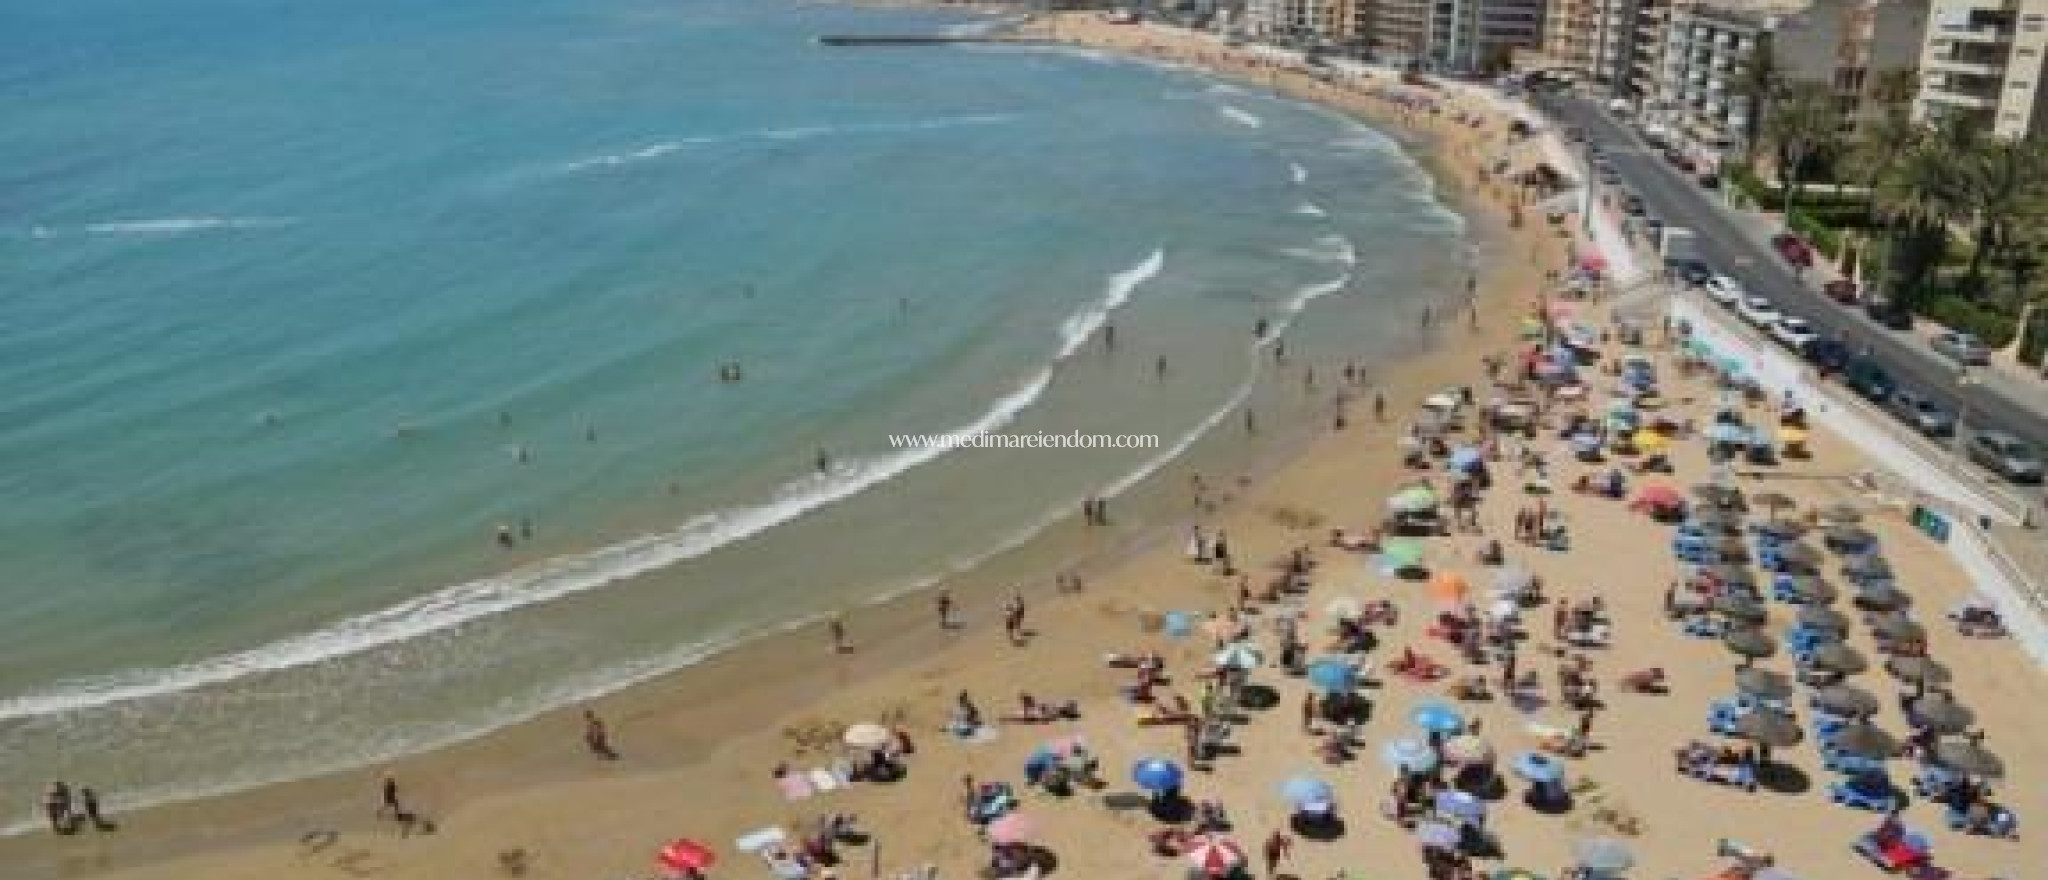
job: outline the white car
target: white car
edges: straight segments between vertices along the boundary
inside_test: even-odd
[[[1782,317],[1771,301],[1759,296],[1749,296],[1744,298],[1737,307],[1738,314],[1747,322],[1760,329],[1768,329]]]
[[[1803,352],[1806,344],[1818,338],[1818,334],[1804,318],[1786,316],[1770,326],[1768,332],[1771,337],[1795,352]]]
[[[1737,307],[1745,297],[1746,293],[1740,282],[1727,275],[1717,274],[1709,278],[1703,285],[1703,289],[1711,298],[1725,306]]]

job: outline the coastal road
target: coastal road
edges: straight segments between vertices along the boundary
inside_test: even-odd
[[[2048,452],[2048,408],[1994,381],[1968,386],[1959,383],[1957,367],[1907,334],[1884,329],[1857,310],[1834,303],[1795,274],[1768,245],[1768,231],[1743,226],[1718,204],[1718,199],[1669,164],[1630,129],[1605,114],[1594,102],[1563,96],[1538,97],[1535,103],[1556,121],[1583,129],[1590,143],[1599,146],[1628,189],[1641,197],[1649,213],[1671,225],[1693,229],[1701,258],[1716,271],[1735,277],[1752,293],[1772,300],[1783,312],[1805,318],[1824,334],[1838,338],[1856,350],[1868,350],[1902,385],[1920,391],[1961,415],[1972,429],[1998,428],[2015,434]],[[2029,487],[2021,492],[2038,503],[2042,493]]]

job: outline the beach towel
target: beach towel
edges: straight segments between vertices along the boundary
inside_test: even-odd
[[[808,771],[808,778],[811,785],[817,792],[826,792],[835,790],[844,786],[846,782],[830,770],[823,768],[818,768]]]
[[[735,847],[738,851],[753,853],[771,846],[785,843],[787,839],[787,832],[779,826],[772,826],[759,829],[735,839]]]
[[[806,774],[800,773],[791,773],[779,777],[776,781],[776,785],[786,800],[795,801],[807,799],[814,795],[815,791]]]

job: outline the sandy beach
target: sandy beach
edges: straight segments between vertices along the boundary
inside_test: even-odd
[[[1133,671],[1105,665],[1107,654],[1160,653],[1169,676],[1155,699],[1197,701],[1216,645],[1206,628],[1176,639],[1161,622],[1174,611],[1199,619],[1237,604],[1240,574],[1189,560],[1178,525],[1135,547],[1094,546],[1078,521],[1065,536],[1096,560],[1078,590],[1027,589],[1026,639],[1006,640],[1000,618],[1009,591],[983,583],[953,590],[963,626],[942,629],[928,594],[847,617],[849,651],[837,652],[821,626],[763,640],[592,704],[621,755],[608,761],[587,753],[577,706],[457,747],[380,767],[123,817],[121,831],[0,840],[0,877],[249,878],[655,877],[654,851],[676,837],[707,842],[721,859],[709,877],[772,876],[733,841],[762,828],[810,829],[825,814],[852,813],[869,840],[841,848],[840,877],[894,876],[930,864],[945,878],[976,876],[990,848],[961,813],[963,779],[1013,784],[1059,877],[1183,877],[1186,865],[1147,846],[1160,823],[1133,807],[1132,763],[1150,755],[1185,763],[1181,727],[1137,723],[1148,709],[1124,699]],[[1512,216],[1521,193],[1484,173],[1495,156],[1530,161],[1494,108],[1441,93],[1415,92],[1416,104],[1387,101],[1394,80],[1343,88],[1191,36],[1074,15],[1045,32],[1079,44],[1191,65],[1357,115],[1402,138],[1475,225],[1482,269],[1470,310],[1448,303],[1427,327],[1431,352],[1359,382],[1343,427],[1327,426],[1301,454],[1254,481],[1213,474],[1193,521],[1208,536],[1226,532],[1234,559],[1256,593],[1297,550],[1313,562],[1306,589],[1251,603],[1243,616],[1266,660],[1248,678],[1275,699],[1230,726],[1232,749],[1188,773],[1187,796],[1221,802],[1247,851],[1289,823],[1281,782],[1304,773],[1330,783],[1344,826],[1335,840],[1295,839],[1283,872],[1301,878],[1426,877],[1413,832],[1380,815],[1394,773],[1380,758],[1386,743],[1421,736],[1409,717],[1425,701],[1453,706],[1506,762],[1586,717],[1560,704],[1556,670],[1583,655],[1601,697],[1585,755],[1562,760],[1575,804],[1560,814],[1528,808],[1512,775],[1485,823],[1504,851],[1481,868],[1520,867],[1549,878],[1573,863],[1576,840],[1615,836],[1635,851],[1634,878],[1705,877],[1721,869],[1720,839],[1770,853],[1787,876],[1808,879],[1878,876],[1849,846],[1881,816],[1828,803],[1829,773],[1812,739],[1776,752],[1781,770],[1757,793],[1678,776],[1671,751],[1707,734],[1708,703],[1733,696],[1735,659],[1718,640],[1689,637],[1665,617],[1665,587],[1683,578],[1669,532],[1620,500],[1559,491],[1544,500],[1570,533],[1568,550],[1546,550],[1512,540],[1517,513],[1534,505],[1511,461],[1493,464],[1497,482],[1476,509],[1477,529],[1424,540],[1428,565],[1484,589],[1496,572],[1475,558],[1489,539],[1506,545],[1506,564],[1541,578],[1549,602],[1528,611],[1520,667],[1536,675],[1539,700],[1456,701],[1446,688],[1465,674],[1499,679],[1498,664],[1468,667],[1451,645],[1430,635],[1436,605],[1424,583],[1382,575],[1370,554],[1330,546],[1330,530],[1370,531],[1386,514],[1388,496],[1418,477],[1448,491],[1444,468],[1407,469],[1397,443],[1427,396],[1461,386],[1489,389],[1483,356],[1513,356],[1523,322],[1567,263],[1573,225]],[[1963,578],[1899,511],[1870,508],[1844,477],[1873,466],[1840,438],[1816,432],[1810,460],[1788,460],[1740,487],[1786,494],[1803,510],[1840,502],[1860,507],[1928,632],[1928,652],[1953,671],[1952,690],[2006,766],[1997,799],[2027,822],[2048,814],[2048,745],[2026,735],[2048,701],[2048,685],[2015,645],[1959,635],[1942,614],[1971,593]],[[1278,620],[1296,617],[1314,658],[1329,642],[1327,605],[1341,597],[1392,603],[1399,622],[1376,628],[1369,716],[1347,761],[1327,764],[1320,750],[1333,725],[1306,732],[1298,711],[1311,685],[1276,668]],[[903,779],[786,799],[770,769],[829,767],[848,726],[865,721],[902,728],[915,744]],[[1902,818],[1933,840],[1935,860],[1963,878],[2019,877],[2046,854],[2038,843],[1965,836],[1945,828],[1940,807],[1917,798]],[[1024,786],[1024,764],[1043,743],[1079,735],[1099,759],[1105,786],[1059,797]],[[1605,343],[1603,364],[1633,350],[1654,362],[1673,416],[1707,422],[1717,395],[1704,376],[1682,377],[1673,349],[1654,337],[1641,350]],[[1598,596],[1612,631],[1611,646],[1574,651],[1552,638],[1552,609]],[[1910,729],[1868,627],[1855,623],[1848,640],[1874,667],[1850,679],[1879,697],[1878,726],[1900,736]],[[388,772],[433,831],[410,834],[378,816],[378,781]],[[1671,475],[1629,478],[1687,488],[1710,473],[1703,443],[1676,442]],[[1557,487],[1609,467],[1576,463],[1550,430],[1536,440]],[[968,741],[943,732],[963,691],[994,721],[987,733]],[[1007,721],[1022,694],[1078,706],[1078,720]],[[1407,646],[1448,666],[1448,678],[1418,683],[1387,671]],[[1664,694],[1626,693],[1622,678],[1653,666],[1667,674]],[[1774,637],[1792,621],[1793,605],[1766,602]],[[1758,665],[1789,674],[1793,661],[1781,654]],[[1890,775],[1903,786],[1913,762],[1897,760]],[[1600,303],[1587,303],[1584,318],[1604,322]],[[1375,394],[1387,402],[1384,421],[1371,414]]]

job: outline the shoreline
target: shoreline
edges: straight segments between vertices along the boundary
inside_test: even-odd
[[[987,612],[965,631],[935,635],[904,623],[925,619],[926,592],[916,592],[862,610],[855,628],[860,650],[844,658],[817,649],[823,642],[817,622],[743,643],[689,668],[657,676],[591,703],[619,731],[629,758],[616,767],[590,767],[575,750],[575,707],[559,709],[459,744],[392,762],[384,768],[356,770],[264,786],[257,790],[157,808],[126,817],[128,829],[116,836],[89,840],[84,849],[43,835],[0,841],[0,862],[28,869],[22,876],[40,876],[28,862],[54,866],[64,877],[124,867],[130,852],[147,851],[151,858],[274,849],[293,826],[383,837],[367,820],[375,774],[387,769],[399,776],[450,833],[473,824],[467,817],[517,789],[700,769],[768,719],[795,722],[787,707],[817,702],[849,685],[907,674],[932,657],[991,649],[964,641],[988,635]],[[1461,157],[1436,151],[1461,132],[1442,126],[1408,128],[1393,114],[1362,119],[1395,140],[1435,181],[1435,197],[1467,219],[1467,241],[1485,240],[1489,228],[1506,225],[1457,166]],[[1094,587],[1151,557],[1174,556],[1173,533],[1186,521],[1170,521],[1110,543],[1082,539],[1077,559],[1091,588],[1074,600],[1056,602],[1068,616],[1105,596]],[[1383,433],[1361,425],[1347,436],[1312,429],[1259,466],[1241,501],[1212,520],[1256,519],[1258,503],[1306,459],[1343,455],[1344,440]],[[1437,376],[1469,374],[1472,366],[1440,333],[1417,363],[1386,370],[1387,381],[1375,384],[1392,400],[1409,400],[1441,384]],[[1516,306],[1515,284],[1501,284],[1496,271],[1481,292],[1489,311]],[[1312,94],[1286,94],[1356,117],[1360,106],[1333,106]],[[1525,231],[1503,237],[1504,247],[1544,243]],[[764,667],[778,668],[774,683],[750,693]],[[716,713],[694,713],[687,708],[713,699],[722,702]],[[1210,71],[1225,79],[1253,76],[1249,71]],[[659,737],[675,737],[657,748],[634,747]],[[1513,264],[1513,255],[1494,254],[1497,264]],[[1497,334],[1507,323],[1497,318],[1488,322]],[[880,641],[861,633],[894,632]]]

